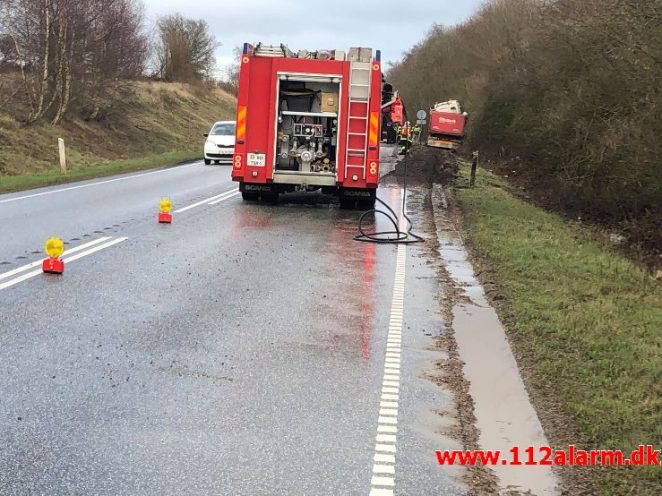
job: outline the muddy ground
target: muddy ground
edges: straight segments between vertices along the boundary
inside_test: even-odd
[[[457,174],[459,167],[459,157],[444,150],[420,146],[416,146],[410,150],[409,154],[402,156],[395,169],[390,175],[402,184],[406,175],[407,184],[413,186],[430,186],[434,183],[445,185],[450,184]]]
[[[467,450],[488,449],[479,445],[480,432],[477,427],[473,399],[469,393],[469,383],[463,371],[464,363],[459,355],[453,322],[453,307],[467,297],[456,286],[450,277],[438,251],[435,219],[442,211],[446,228],[456,230],[461,238],[466,239],[462,224],[462,209],[453,192],[453,182],[457,175],[461,158],[446,151],[417,146],[405,157],[401,157],[394,170],[385,177],[384,181],[393,181],[424,194],[425,200],[422,207],[421,224],[414,227],[414,231],[421,232],[429,245],[426,251],[429,265],[435,268],[442,293],[438,295],[439,309],[445,319],[445,327],[436,344],[449,358],[437,363],[437,373],[427,379],[452,392],[456,408],[454,415],[457,421],[452,431],[443,433],[457,439]],[[499,482],[491,469],[479,465],[470,468],[465,481],[473,494],[481,495],[505,494],[512,495],[525,494],[514,490],[505,492],[499,489]],[[503,306],[503,297],[495,281],[481,281],[491,305],[501,310]],[[564,488],[575,487],[579,489],[578,494],[587,494],[582,475],[574,472],[572,480],[560,480],[560,494],[573,494]],[[439,200],[431,194],[435,184],[442,185],[446,193],[447,204],[433,206],[432,202]],[[540,396],[534,393],[530,396],[535,405],[539,403]],[[551,420],[547,414],[542,420],[548,428]],[[474,267],[479,267],[475,255],[471,254]],[[552,424],[558,424],[560,419],[556,418]],[[522,378],[528,383],[525,372]],[[517,350],[512,350],[518,359]],[[466,247],[471,252],[471,245]],[[565,418],[560,423],[565,424]]]
[[[445,353],[448,358],[437,363],[437,372],[426,377],[432,382],[452,393],[456,409],[453,413],[456,423],[449,431],[442,433],[459,441],[466,450],[480,449],[478,442],[479,433],[475,424],[473,400],[468,391],[469,385],[462,372],[463,363],[459,357],[453,329],[453,319],[452,308],[460,296],[452,283],[438,254],[437,237],[431,196],[432,186],[437,183],[446,186],[451,185],[457,174],[459,167],[459,157],[446,151],[420,146],[412,148],[407,156],[400,156],[394,170],[383,178],[382,182],[394,182],[423,194],[424,202],[420,206],[422,223],[413,229],[426,237],[428,263],[436,272],[440,286],[444,291],[437,296],[440,313],[444,316],[445,326],[437,342],[437,347]],[[498,485],[494,474],[483,466],[477,465],[468,468],[465,482],[475,495],[492,495],[498,493]]]

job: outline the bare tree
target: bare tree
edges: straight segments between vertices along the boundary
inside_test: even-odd
[[[209,31],[207,23],[201,19],[197,21],[185,18],[179,14],[160,18],[158,22],[159,41],[156,48],[158,65],[157,72],[162,79],[169,81],[183,81],[202,80],[210,78],[213,73],[215,62],[214,51],[219,45]]]
[[[662,247],[662,176],[658,158],[662,155],[662,118],[662,0],[493,0],[488,2],[468,21],[452,28],[434,27],[429,35],[392,67],[389,78],[399,89],[409,107],[423,108],[452,97],[461,99],[471,118],[469,122],[469,142],[500,160],[507,161],[508,170],[528,179],[531,186],[544,185],[544,195],[567,211],[597,218],[653,226],[644,234]]]
[[[63,119],[74,99],[82,104],[98,96],[108,82],[140,75],[143,70],[147,48],[146,38],[142,33],[142,6],[135,0],[0,0],[0,29],[12,42],[11,56],[21,71],[26,103],[29,110],[25,120],[29,123],[48,117],[54,125]]]
[[[235,47],[233,50],[234,59],[232,64],[225,69],[225,78],[218,83],[219,87],[233,95],[237,95],[239,84],[239,78],[241,65],[242,47]]]

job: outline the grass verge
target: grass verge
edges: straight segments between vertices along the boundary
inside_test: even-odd
[[[169,152],[137,158],[109,161],[103,162],[97,165],[82,167],[75,167],[64,174],[57,170],[11,176],[0,176],[0,193],[11,192],[57,184],[77,181],[112,175],[127,172],[132,172],[146,169],[172,165],[201,158],[200,150],[190,151]]]
[[[486,171],[479,171],[476,188],[468,188],[468,167],[462,166],[457,183],[456,194],[462,205],[466,233],[486,286],[499,295],[494,299],[504,322],[528,388],[552,444],[559,450],[575,443],[579,449],[621,449],[628,452],[641,444],[654,444],[659,450],[662,445],[662,286],[632,262],[608,249],[593,232],[537,208],[513,195],[504,181]],[[662,483],[661,467],[602,467],[578,476],[585,488],[572,494],[637,495],[658,494]]]

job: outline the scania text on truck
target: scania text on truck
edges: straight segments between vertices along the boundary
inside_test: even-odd
[[[294,53],[285,46],[245,44],[241,58],[237,106],[235,150],[233,158],[232,179],[238,182],[244,200],[277,199],[282,192],[319,190],[339,196],[342,206],[353,206],[358,200],[363,204],[374,204],[379,177],[379,156],[382,92],[382,76],[379,50],[373,55],[372,48],[350,48],[347,53],[340,50],[299,51]]]

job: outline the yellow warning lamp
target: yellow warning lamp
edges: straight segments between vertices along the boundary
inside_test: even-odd
[[[159,203],[159,207],[160,211],[157,217],[159,223],[163,223],[170,224],[172,221],[172,216],[170,212],[172,208],[172,203],[170,199],[166,197],[162,197]]]
[[[44,246],[44,249],[47,255],[52,258],[57,258],[61,256],[64,251],[64,244],[62,239],[56,237],[48,238]]]
[[[55,274],[62,274],[64,269],[64,262],[60,258],[64,251],[64,244],[61,238],[51,237],[46,240],[44,247],[45,251],[49,258],[44,259],[42,263],[42,269],[44,273]]]
[[[161,212],[166,213],[170,212],[172,208],[172,203],[170,199],[165,197],[161,199],[159,203],[159,208]]]

